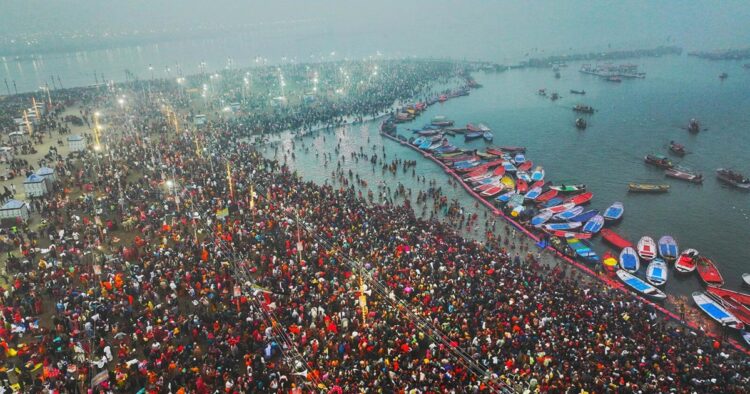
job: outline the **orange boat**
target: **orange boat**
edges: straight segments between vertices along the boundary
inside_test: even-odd
[[[712,285],[718,287],[724,286],[724,280],[720,272],[712,260],[704,256],[698,258],[697,266],[697,270],[700,277],[703,282],[707,285]]]
[[[601,230],[600,234],[601,234],[603,239],[607,242],[613,246],[618,249],[623,249],[626,247],[633,247],[632,243],[618,234],[612,230],[606,228]]]
[[[581,205],[586,203],[590,201],[593,197],[593,193],[589,191],[584,193],[573,196],[565,200],[565,202],[572,202],[576,204],[577,205]]]

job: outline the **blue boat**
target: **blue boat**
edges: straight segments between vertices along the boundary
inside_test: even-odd
[[[540,212],[532,218],[530,222],[532,226],[540,226],[549,220],[552,216],[552,211],[543,210]]]
[[[519,153],[514,157],[514,161],[516,165],[519,165],[525,162],[526,160],[524,155],[520,153]]]
[[[605,221],[616,221],[621,219],[624,213],[624,205],[620,202],[615,202],[603,212],[603,216]]]
[[[496,198],[496,201],[507,203],[513,195],[518,194],[514,191],[510,191],[501,195]]]
[[[583,232],[586,233],[596,234],[603,228],[604,224],[604,219],[601,215],[597,215],[585,223],[582,229]]]
[[[532,182],[532,180],[528,173],[524,171],[518,171],[516,175],[517,179],[523,180],[524,181],[528,183],[528,182]]]
[[[525,194],[525,198],[533,201],[534,200],[541,194],[542,190],[540,187],[535,187],[530,190]]]
[[[581,222],[566,222],[564,223],[552,223],[544,225],[544,228],[550,231],[566,231],[575,229],[581,226]]]
[[[517,168],[511,163],[507,161],[506,161],[502,163],[502,165],[505,169],[506,172],[516,172],[517,170]]]
[[[547,208],[559,205],[560,204],[564,201],[562,198],[556,198],[558,197],[548,200],[544,205],[544,207]]]
[[[700,292],[694,292],[692,295],[693,299],[698,307],[706,313],[707,315],[720,324],[735,329],[739,330],[744,327],[743,323],[736,317],[728,311],[716,300],[710,297],[708,294]]]
[[[618,270],[616,274],[617,274],[621,281],[622,280],[624,284],[628,286],[634,290],[638,293],[649,297],[656,300],[662,300],[666,299],[666,294],[660,290],[637,277],[624,270]]]
[[[425,137],[418,137],[411,142],[412,144],[413,145],[418,147],[428,139]]]
[[[419,148],[423,150],[429,148],[433,143],[434,142],[429,139],[421,143],[418,147]]]
[[[468,160],[457,162],[453,164],[453,167],[458,169],[463,168],[468,168],[474,166],[476,166],[479,161],[478,159],[472,159]]]
[[[533,170],[531,177],[532,181],[540,181],[544,179],[545,173],[544,169],[539,166]]]
[[[667,280],[667,265],[663,259],[657,257],[649,263],[647,268],[646,279],[649,283],[655,286],[661,286],[665,284]]]
[[[661,257],[668,261],[672,261],[676,260],[679,255],[679,251],[677,243],[673,237],[668,235],[665,235],[660,238],[658,242],[658,247],[659,253]]]
[[[598,210],[593,209],[595,210],[592,210],[586,211],[576,216],[569,219],[570,221],[579,222],[585,222],[591,219],[597,215],[599,214]]]
[[[583,212],[584,208],[579,206],[575,206],[565,211],[555,215],[554,217],[556,220],[567,221]]]
[[[483,137],[485,141],[491,142],[493,139],[493,133],[489,131],[485,131],[484,133],[483,131],[482,137]]]
[[[599,261],[599,257],[593,249],[591,244],[587,240],[580,239],[573,237],[571,237],[566,239],[569,247],[573,249],[578,257],[580,257],[584,260],[589,263],[596,263]]]
[[[631,273],[636,273],[640,267],[640,263],[639,258],[636,251],[631,247],[624,247],[620,254],[619,259],[620,267],[625,270]]]

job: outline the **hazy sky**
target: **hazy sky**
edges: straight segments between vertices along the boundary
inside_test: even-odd
[[[0,34],[71,31],[140,30],[165,27],[186,29],[198,25],[211,27],[255,23],[290,22],[289,32],[311,40],[345,40],[347,46],[361,46],[369,50],[392,48],[404,53],[477,57],[499,51],[529,51],[533,48],[552,50],[603,48],[610,44],[616,47],[661,45],[669,37],[687,49],[706,49],[750,46],[750,1],[696,1],[692,0],[644,1],[450,1],[443,0],[379,1],[321,1],[161,0],[3,0],[0,13]]]

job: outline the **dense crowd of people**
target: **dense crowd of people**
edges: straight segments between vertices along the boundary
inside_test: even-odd
[[[552,267],[539,264],[534,256],[466,239],[437,220],[424,220],[407,205],[370,201],[349,187],[308,183],[277,161],[265,158],[252,147],[237,140],[244,132],[236,121],[211,120],[198,132],[173,130],[166,116],[148,100],[131,100],[124,109],[104,95],[84,105],[80,115],[91,120],[93,105],[105,112],[108,132],[105,148],[74,158],[54,158],[58,186],[37,204],[43,223],[38,229],[18,227],[7,235],[22,254],[8,257],[8,289],[3,289],[0,334],[0,384],[28,392],[83,392],[92,384],[94,392],[202,393],[291,392],[404,392],[496,392],[521,388],[541,392],[746,392],[750,386],[750,363],[742,354],[700,333],[687,332],[627,294],[580,280],[580,274],[562,264]],[[290,114],[289,123],[256,115],[253,122],[266,131],[326,122],[341,116],[371,113],[428,83],[417,62],[393,65],[394,89],[373,95],[367,105],[354,101],[343,107]],[[162,98],[179,100],[180,91],[161,92]],[[512,237],[508,230],[497,237]]]

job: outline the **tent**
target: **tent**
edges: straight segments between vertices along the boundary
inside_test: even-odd
[[[26,194],[29,197],[37,197],[45,195],[48,191],[46,182],[44,178],[39,176],[35,174],[32,174],[23,183]]]
[[[28,139],[26,133],[21,131],[17,131],[9,133],[9,137],[11,144],[15,145],[22,144],[28,141]]]
[[[6,202],[0,209],[0,219],[11,219],[20,218],[26,222],[29,218],[29,210],[27,204],[19,200],[11,199]]]
[[[48,167],[41,167],[36,171],[36,175],[41,177],[48,181],[46,183],[50,184],[56,180],[56,175],[54,170]]]
[[[0,162],[10,162],[14,157],[12,148],[7,146],[2,146],[4,147],[0,147]]]
[[[86,150],[86,142],[84,138],[80,135],[72,135],[67,138],[69,148],[71,152],[77,152]]]

